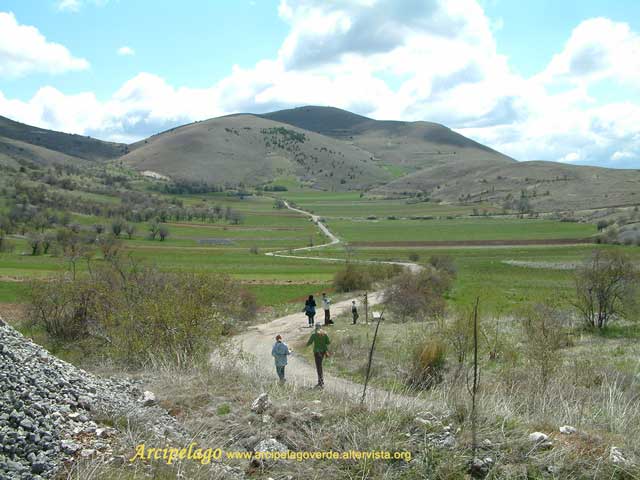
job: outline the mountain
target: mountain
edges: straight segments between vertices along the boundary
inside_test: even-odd
[[[216,184],[235,184],[258,185],[279,181],[294,179],[309,187],[334,190],[361,189],[383,184],[391,180],[392,176],[385,168],[374,161],[371,153],[352,144],[313,132],[250,114],[238,114],[198,122],[173,129],[154,136],[130,146],[130,153],[122,157],[122,161],[139,170],[149,170],[175,179],[200,180]]]
[[[410,173],[426,167],[445,165],[450,167],[459,166],[455,170],[471,167],[485,167],[491,165],[507,165],[515,162],[515,160],[488,147],[463,136],[440,124],[428,122],[378,121],[333,107],[323,107],[307,106],[261,115],[265,118],[285,123],[345,141],[371,153],[378,164],[395,166],[394,171],[400,173]]]
[[[380,121],[335,108],[308,106],[259,115],[235,114],[181,126],[127,146],[33,127],[0,117],[0,164],[16,166],[23,160],[43,164],[59,162],[79,163],[107,161],[116,158],[140,171],[149,170],[176,180],[202,181],[220,185],[244,184],[248,186],[283,184],[326,190],[367,190],[371,195],[388,196],[423,194],[443,202],[487,203],[514,206],[522,199],[536,211],[546,211],[609,207],[640,204],[640,170],[621,170],[538,161],[519,162],[488,147],[465,137],[442,125],[426,122]]]
[[[70,134],[35,127],[17,122],[4,117],[0,116],[0,164],[15,166],[24,161],[42,164],[64,163],[100,162],[119,157],[127,151],[127,146],[123,144],[107,142],[80,135]]]

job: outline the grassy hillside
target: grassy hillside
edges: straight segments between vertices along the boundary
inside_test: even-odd
[[[138,170],[150,170],[176,179],[201,180],[219,185],[232,184],[261,185],[294,175],[303,186],[333,190],[361,189],[384,183],[393,177],[389,172],[372,161],[371,154],[353,145],[314,133],[251,115],[234,115],[195,123],[165,132],[131,146],[131,152],[121,159]]]
[[[106,142],[88,137],[43,129],[13,121],[0,115],[0,163],[6,165],[12,165],[21,160],[43,164],[80,161],[101,161],[113,159],[127,152],[127,145],[110,142]]]
[[[527,198],[524,202],[537,212],[543,212],[561,210],[576,210],[640,204],[640,170],[622,170],[570,165],[552,162],[533,161],[516,163],[479,169],[472,168],[460,169],[444,166],[429,168],[396,180],[378,189],[379,193],[416,192],[429,192],[433,198],[451,202],[487,202],[517,210],[521,198]]]
[[[266,114],[264,117],[310,130],[348,142],[372,153],[377,163],[398,166],[409,172],[429,166],[462,164],[476,168],[491,165],[505,165],[515,162],[511,158],[463,136],[440,124],[428,122],[378,121],[342,110],[330,107],[316,107],[308,106]]]

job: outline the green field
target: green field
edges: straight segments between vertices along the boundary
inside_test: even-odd
[[[526,302],[535,301],[544,302],[554,297],[570,297],[574,292],[573,273],[571,267],[583,261],[595,248],[620,249],[631,256],[635,261],[640,262],[640,249],[636,248],[590,245],[577,246],[547,246],[452,248],[356,248],[349,251],[348,255],[352,260],[369,261],[393,261],[408,262],[410,256],[418,255],[417,263],[426,264],[432,255],[447,255],[453,259],[457,270],[457,276],[448,298],[451,308],[467,308],[472,305],[477,296],[481,298],[482,307],[485,312],[506,313]],[[347,254],[344,248],[334,247],[306,254],[333,258],[346,258]],[[509,264],[510,261],[529,262],[543,266],[550,265],[555,268],[535,268]]]
[[[242,200],[218,196],[186,197],[186,203],[205,200],[225,208],[229,206],[245,215],[241,225],[233,225],[222,222],[215,223],[191,222],[168,222],[169,236],[164,242],[148,240],[148,223],[136,223],[136,232],[131,240],[122,235],[125,253],[137,261],[170,272],[188,271],[229,274],[244,282],[248,282],[247,288],[254,292],[261,305],[274,305],[304,297],[315,289],[326,290],[337,267],[330,264],[316,264],[305,260],[273,258],[263,254],[268,251],[283,250],[323,243],[326,239],[307,217],[291,211],[273,209],[274,199],[265,197],[248,197]],[[64,271],[70,266],[61,255],[52,254],[32,256],[27,241],[17,237],[15,252],[0,254],[0,302],[17,302],[25,300],[27,282],[34,278],[44,278]],[[72,220],[88,229],[94,224],[102,224],[108,229],[113,219],[74,214]],[[86,261],[78,262],[78,268],[81,273],[87,269]],[[101,262],[100,255],[97,251],[92,261]],[[251,252],[254,247],[258,253]]]
[[[423,216],[443,217],[450,216],[471,215],[475,210],[481,213],[485,210],[489,213],[497,212],[496,208],[489,205],[476,205],[472,206],[464,205],[441,204],[432,202],[418,202],[414,200],[400,199],[385,199],[361,197],[358,192],[346,192],[342,193],[328,192],[306,192],[284,192],[278,195],[294,203],[299,207],[327,218],[366,218],[372,216],[383,218],[390,216],[404,217]]]
[[[346,242],[366,242],[370,243],[389,242],[425,242],[511,240],[532,240],[577,239],[584,238],[596,233],[596,227],[590,224],[561,222],[548,220],[491,217],[476,217],[472,218],[457,218],[446,220],[331,220],[326,225]]]
[[[595,225],[498,216],[470,216],[470,206],[442,205],[428,203],[408,204],[403,200],[365,199],[356,193],[282,192],[284,197],[325,217],[327,226],[345,242],[356,245],[347,252],[343,246],[314,250],[300,255],[367,260],[389,260],[408,261],[410,254],[417,254],[420,262],[426,263],[430,255],[443,254],[452,256],[458,269],[458,276],[448,300],[452,307],[464,307],[480,295],[485,308],[495,311],[506,311],[525,301],[546,299],[553,295],[569,295],[572,287],[572,271],[516,266],[504,262],[508,260],[558,263],[577,262],[588,255],[595,245],[559,246],[450,247],[406,246],[402,242],[511,241],[577,239],[588,237],[596,232]],[[139,223],[133,239],[123,239],[125,253],[141,263],[169,272],[199,272],[228,274],[242,282],[255,294],[261,306],[274,306],[300,300],[309,294],[329,289],[333,276],[343,263],[272,257],[263,254],[269,251],[284,250],[324,243],[326,239],[306,216],[284,209],[274,209],[274,198],[265,196],[232,197],[216,193],[203,195],[162,196],[179,200],[185,205],[230,207],[244,215],[240,225],[198,220],[167,223],[170,234],[164,242],[148,240],[148,223]],[[65,270],[69,265],[60,254],[30,256],[27,241],[17,238],[17,247],[13,253],[0,254],[0,302],[20,302],[26,299],[29,279],[47,277]],[[113,219],[74,214],[72,219],[89,231],[92,225],[100,223],[109,228]],[[95,201],[115,202],[110,196],[86,193]],[[407,219],[414,215],[435,217],[431,219]],[[86,262],[78,262],[80,273],[87,268]],[[103,261],[97,251],[92,262]],[[638,249],[624,248],[638,257]],[[366,220],[369,215],[378,216],[377,220]],[[403,218],[396,220],[386,219],[391,215]]]

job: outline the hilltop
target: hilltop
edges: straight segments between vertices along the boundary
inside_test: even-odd
[[[476,166],[505,165],[516,162],[515,160],[488,147],[463,136],[440,124],[429,122],[379,121],[331,107],[308,106],[292,109],[279,111],[263,115],[263,117],[292,125],[348,142],[372,153],[378,162],[399,166],[407,171],[438,165],[463,163]]]

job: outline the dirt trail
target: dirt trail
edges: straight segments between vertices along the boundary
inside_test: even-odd
[[[254,354],[258,365],[277,380],[271,349],[277,334],[283,335],[285,342],[291,346],[300,340],[306,340],[312,331],[307,325],[306,315],[302,312],[278,318],[268,323],[252,327],[245,333],[236,337],[238,345],[245,351]],[[295,352],[290,356],[286,372],[287,381],[303,388],[312,388],[317,382],[315,367],[305,360],[299,352]],[[408,407],[423,403],[424,399],[399,394],[369,386],[367,390],[366,403],[372,405],[391,405],[397,407]],[[346,401],[355,402],[360,401],[363,389],[363,384],[336,377],[325,371],[325,390],[338,394]],[[351,299],[332,304],[332,318],[350,311]],[[372,328],[372,325],[342,325],[338,323],[326,329],[330,337],[333,331],[345,328]],[[380,302],[381,294],[369,294],[369,306],[375,306]],[[320,313],[317,318],[321,317]]]
[[[275,319],[271,322],[250,327],[248,331],[236,337],[237,343],[244,351],[252,353],[257,358],[257,364],[276,379],[275,369],[271,349],[277,334],[282,335],[286,343],[291,346],[301,340],[308,338],[312,331],[307,325],[307,319],[300,306],[300,312]],[[312,388],[317,382],[315,367],[305,360],[297,351],[290,357],[286,371],[287,381],[298,386]],[[340,239],[318,220],[318,216],[291,206],[285,201],[287,208],[310,217],[329,239],[328,243],[311,247],[303,247],[288,251],[270,252],[265,255],[286,258],[301,258],[320,261],[345,261],[341,259],[333,259],[321,257],[295,256],[294,252],[313,250],[340,243]],[[401,407],[413,405],[424,402],[418,397],[407,396],[369,386],[367,390],[366,403],[373,405],[382,405],[386,404]],[[364,385],[334,376],[324,371],[325,390],[339,394],[347,401],[360,401]],[[361,298],[353,298],[333,304],[331,310],[333,319],[350,311],[352,299],[357,299],[360,311],[362,311]],[[350,323],[346,325],[337,324],[327,328],[330,338],[333,331],[345,328],[371,328],[371,324],[367,325],[360,324],[354,327]],[[382,296],[381,292],[369,293],[368,301],[370,308],[380,303]],[[394,262],[362,262],[366,263],[384,263],[401,265],[413,269],[420,269],[420,266],[412,263]],[[323,321],[321,309],[315,319]]]

